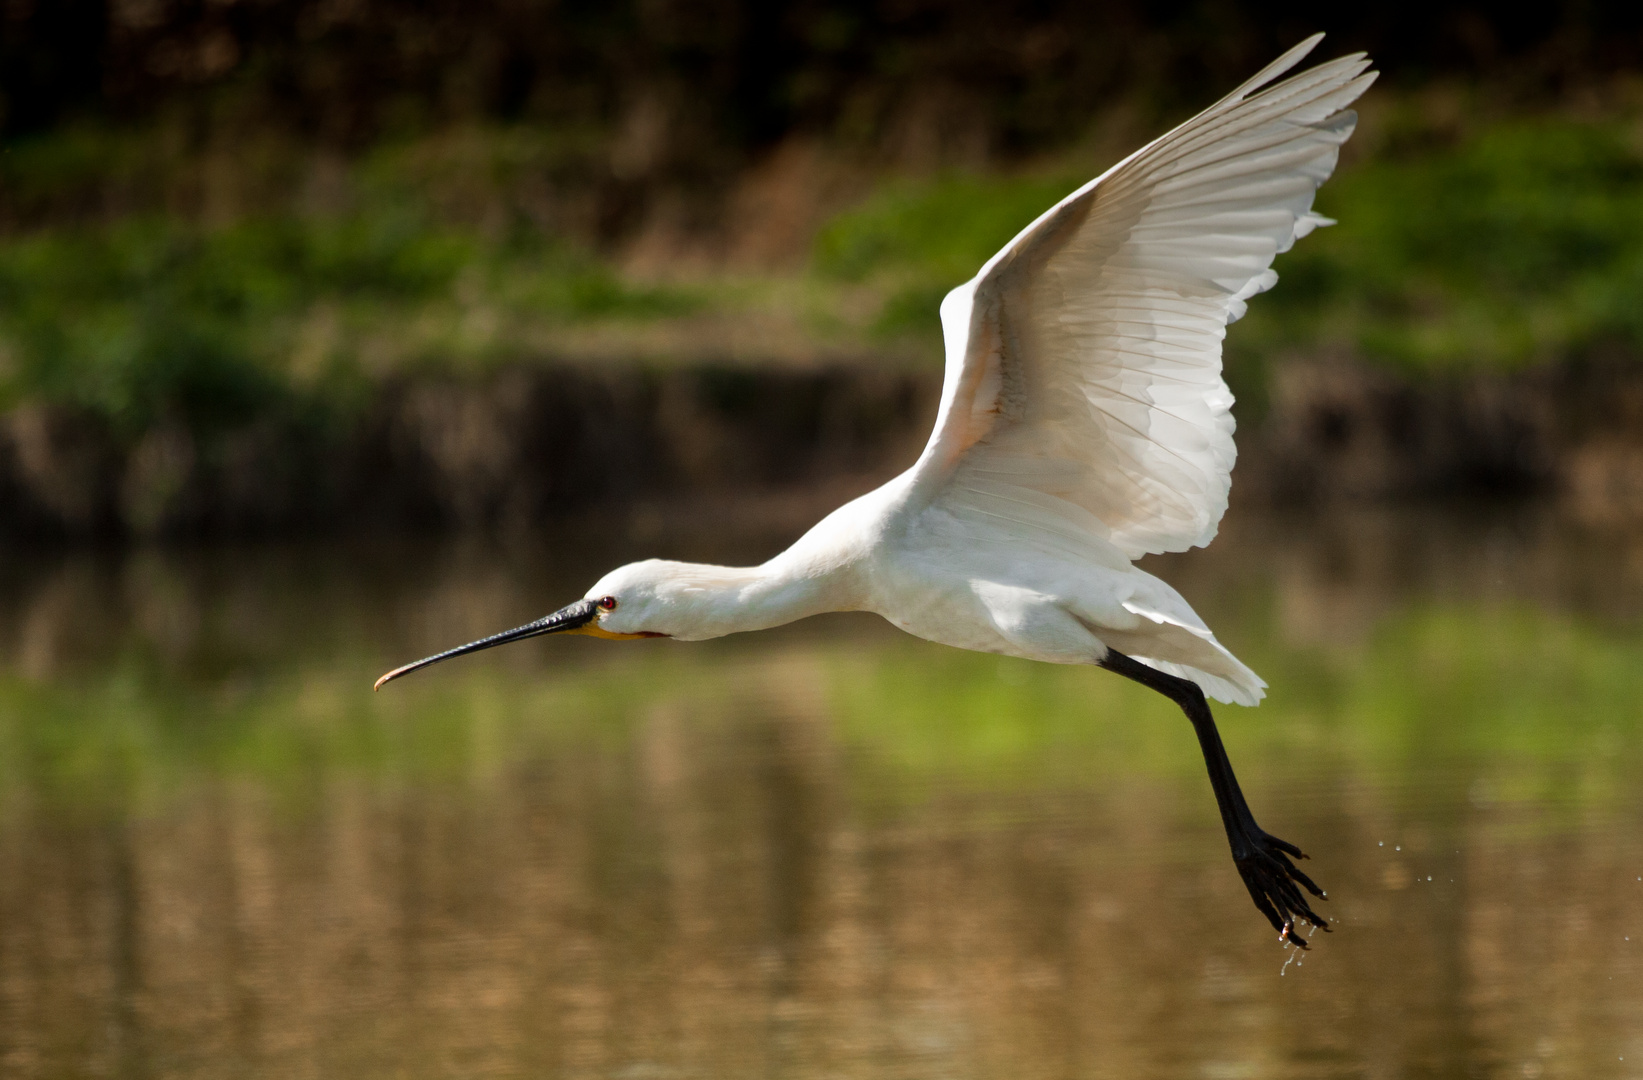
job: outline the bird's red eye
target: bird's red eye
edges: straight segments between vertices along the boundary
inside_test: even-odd
[[[597,602],[597,606],[604,611],[610,611],[615,609],[617,605],[616,597],[610,596],[601,597]]]

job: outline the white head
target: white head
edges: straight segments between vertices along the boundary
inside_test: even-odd
[[[580,632],[607,637],[668,637],[696,641],[736,631],[752,599],[748,587],[759,581],[756,571],[652,559],[626,565],[606,574],[586,594],[583,601],[592,603],[598,612],[594,622]]]

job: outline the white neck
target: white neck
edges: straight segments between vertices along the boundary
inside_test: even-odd
[[[773,627],[824,612],[856,609],[861,605],[851,568],[829,560],[809,558],[792,549],[757,567],[729,567],[683,563],[671,564],[669,577],[684,587],[680,596],[683,620],[673,635],[682,640],[698,640]]]
[[[589,596],[604,594],[623,597],[627,605],[618,609],[602,624],[612,632],[661,633],[682,640],[699,640],[773,627],[824,612],[868,609],[870,586],[874,576],[872,554],[884,514],[874,504],[886,501],[886,487],[842,507],[819,523],[785,551],[758,567],[728,567],[650,559],[619,568],[597,583]]]

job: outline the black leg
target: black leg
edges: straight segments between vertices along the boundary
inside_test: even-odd
[[[1161,693],[1181,707],[1195,728],[1235,862],[1255,904],[1281,935],[1304,949],[1308,943],[1293,929],[1298,918],[1328,933],[1327,921],[1315,914],[1297,884],[1321,899],[1326,894],[1290,860],[1307,858],[1299,848],[1264,832],[1255,822],[1239,786],[1202,690],[1193,682],[1157,670],[1111,648],[1098,665]]]

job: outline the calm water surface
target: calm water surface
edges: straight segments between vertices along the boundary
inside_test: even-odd
[[[1116,1078],[1643,1077],[1643,545],[1540,514],[1454,511],[1282,520],[1235,516],[1213,549],[1156,563],[1273,688],[1260,709],[1219,709],[1229,748],[1262,824],[1309,850],[1336,928],[1303,959],[1279,946],[1236,880],[1190,728],[1168,703],[1107,674],[961,653],[904,638],[870,617],[836,616],[714,644],[536,641],[439,668],[372,695],[383,668],[539,615],[577,595],[613,562],[644,554],[757,559],[775,537],[707,535],[613,540],[596,529],[513,544],[24,554],[0,559],[0,1076],[17,1077]]]

